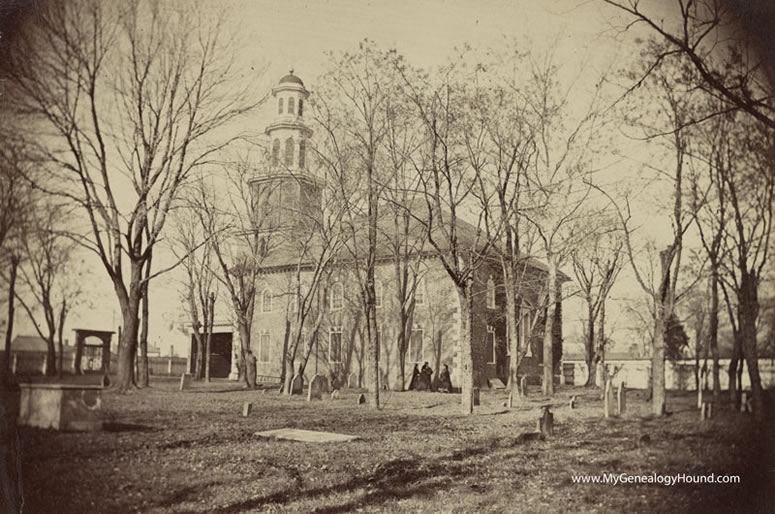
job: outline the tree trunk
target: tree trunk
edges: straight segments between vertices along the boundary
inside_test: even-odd
[[[748,273],[743,273],[741,279],[740,296],[738,306],[739,329],[742,342],[743,356],[748,368],[751,389],[753,413],[755,418],[760,421],[764,419],[764,401],[760,375],[758,365],[758,357],[756,335],[756,321],[759,313],[758,294],[756,277]]]
[[[556,293],[557,271],[556,266],[550,256],[549,261],[548,286],[548,298],[547,313],[545,323],[543,350],[543,374],[542,391],[544,395],[553,395],[554,391],[553,378],[554,374],[553,357],[553,330],[555,322],[556,302]]]
[[[206,336],[205,353],[205,370],[204,374],[206,382],[210,382],[211,349],[214,321],[215,293],[210,293],[208,300],[209,323],[206,328],[207,332]]]
[[[710,351],[713,361],[713,395],[714,399],[718,399],[721,393],[720,382],[719,352],[718,345],[719,306],[719,280],[717,264],[712,264],[711,289],[711,300],[709,326],[709,341]]]
[[[149,381],[148,343],[149,313],[149,304],[148,283],[146,280],[142,287],[142,296],[141,305],[142,311],[139,343],[140,355],[138,365],[139,385],[142,387],[149,387]],[[150,258],[146,265],[146,276],[150,275]]]
[[[134,385],[134,361],[136,356],[138,336],[138,315],[140,299],[139,292],[136,287],[134,291],[130,290],[128,298],[119,296],[119,300],[122,317],[123,327],[119,339],[120,343],[120,347],[118,359],[118,366],[117,387],[120,391],[125,392],[131,390]]]
[[[473,411],[473,396],[474,378],[473,355],[473,339],[472,335],[473,309],[472,286],[469,281],[464,287],[457,286],[458,297],[460,310],[460,336],[459,340],[460,362],[461,402],[461,410],[464,415],[470,415]]]
[[[728,390],[730,402],[736,407],[739,405],[739,392],[737,386],[737,373],[739,361],[741,360],[742,354],[742,345],[739,330],[733,328],[733,350],[732,355],[728,369]]]
[[[594,368],[596,360],[595,342],[595,330],[594,325],[596,320],[593,311],[590,298],[587,298],[588,308],[587,332],[585,344],[588,375],[586,380],[585,387],[589,387],[595,384],[595,375]]]
[[[255,362],[247,356],[251,354],[250,343],[250,329],[246,320],[244,319],[238,319],[238,326],[240,334],[241,354],[241,364],[244,371],[243,376],[245,383],[248,388],[255,388],[256,384],[256,376],[255,369],[250,373],[247,367],[251,365],[255,366]]]
[[[291,321],[286,317],[283,341],[281,371],[281,375],[280,380],[283,385],[283,390],[287,395],[290,383],[289,377],[292,381],[293,369],[293,360],[289,354],[289,343],[291,335]]]
[[[599,329],[597,335],[598,339],[595,358],[595,384],[601,384],[602,391],[604,395],[605,380],[607,376],[605,356],[606,345],[605,332],[606,306],[606,301],[604,297],[601,301],[599,316]]]
[[[63,374],[64,369],[64,364],[63,360],[64,354],[63,332],[67,313],[67,303],[64,299],[61,306],[58,327],[58,364],[57,369],[58,377],[61,378]]]
[[[12,365],[12,357],[11,346],[13,333],[15,306],[15,288],[17,275],[17,271],[20,260],[18,256],[12,254],[10,258],[11,267],[10,271],[9,280],[8,313],[8,318],[5,337],[5,347],[4,379],[7,385],[11,383]]]
[[[653,345],[652,350],[652,413],[656,416],[662,416],[665,412],[665,400],[666,396],[665,383],[665,330],[663,309],[660,302],[657,307],[657,312],[655,317]]]
[[[521,397],[519,387],[518,373],[520,345],[519,344],[519,325],[517,321],[518,316],[516,282],[510,264],[504,263],[503,267],[506,293],[507,327],[509,338],[507,342],[509,346],[509,376],[508,380],[510,388],[510,394],[508,400],[508,407],[513,408],[515,399],[518,403]]]

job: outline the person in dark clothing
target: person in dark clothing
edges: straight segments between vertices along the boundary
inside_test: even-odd
[[[420,372],[421,378],[420,382],[422,388],[420,390],[431,391],[431,379],[433,371],[428,364],[428,362],[425,362]]]
[[[420,377],[420,372],[418,368],[417,364],[415,364],[413,370],[412,375],[408,389],[409,390],[415,390],[419,387]]]
[[[437,390],[441,392],[452,392],[452,387],[450,373],[447,365],[445,364],[443,369],[439,377]]]

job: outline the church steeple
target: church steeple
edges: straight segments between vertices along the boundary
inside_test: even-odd
[[[294,74],[292,68],[288,74],[281,78],[277,86],[272,89],[272,95],[275,100],[276,112],[274,121],[266,127],[266,133],[271,142],[271,150],[270,167],[304,172],[307,168],[306,148],[307,140],[312,136],[312,131],[304,122],[304,113],[309,92],[305,88],[302,80]]]
[[[251,182],[255,213],[259,217],[258,224],[264,232],[286,231],[290,234],[303,232],[305,226],[309,228],[317,225],[322,214],[321,207],[322,184],[310,170],[310,162],[307,154],[308,142],[313,132],[304,122],[306,102],[310,94],[299,77],[291,69],[272,90],[275,108],[274,120],[264,130],[269,139],[269,153],[265,168]]]

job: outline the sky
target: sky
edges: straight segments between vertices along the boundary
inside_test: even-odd
[[[203,4],[205,16],[224,15],[224,30],[238,41],[237,65],[259,95],[268,92],[278,79],[292,69],[314,93],[314,79],[326,70],[326,51],[338,53],[356,48],[365,37],[381,46],[397,48],[415,66],[431,68],[441,65],[453,54],[453,49],[467,43],[478,49],[501,46],[504,40],[514,38],[539,51],[554,47],[558,63],[571,74],[581,74],[580,84],[595,80],[602,70],[625,64],[636,50],[628,37],[616,37],[624,19],[597,0],[487,1],[407,0],[386,2],[349,0],[306,1],[298,0],[227,0]],[[152,283],[151,343],[162,347],[165,353],[172,343],[178,353],[183,353],[186,339],[173,326],[182,314],[175,276],[171,274]],[[95,259],[84,257],[91,276],[101,279],[92,281],[87,301],[72,317],[69,327],[111,328],[120,323],[120,315],[107,276]],[[267,106],[247,121],[260,132],[270,119],[272,108]],[[578,321],[573,321],[572,309],[566,309],[566,331],[578,329]],[[187,9],[195,6],[199,0],[180,0],[174,7]],[[645,223],[657,235],[665,229],[657,224]],[[19,332],[29,332],[31,327],[23,321],[19,324]],[[663,2],[646,2],[659,13]],[[620,167],[634,166],[631,162]]]

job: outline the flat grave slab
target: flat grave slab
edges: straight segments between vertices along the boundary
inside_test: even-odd
[[[282,428],[254,433],[259,437],[291,440],[305,442],[315,442],[319,443],[326,442],[343,442],[361,439],[359,437],[350,435],[336,433],[287,428]]]

